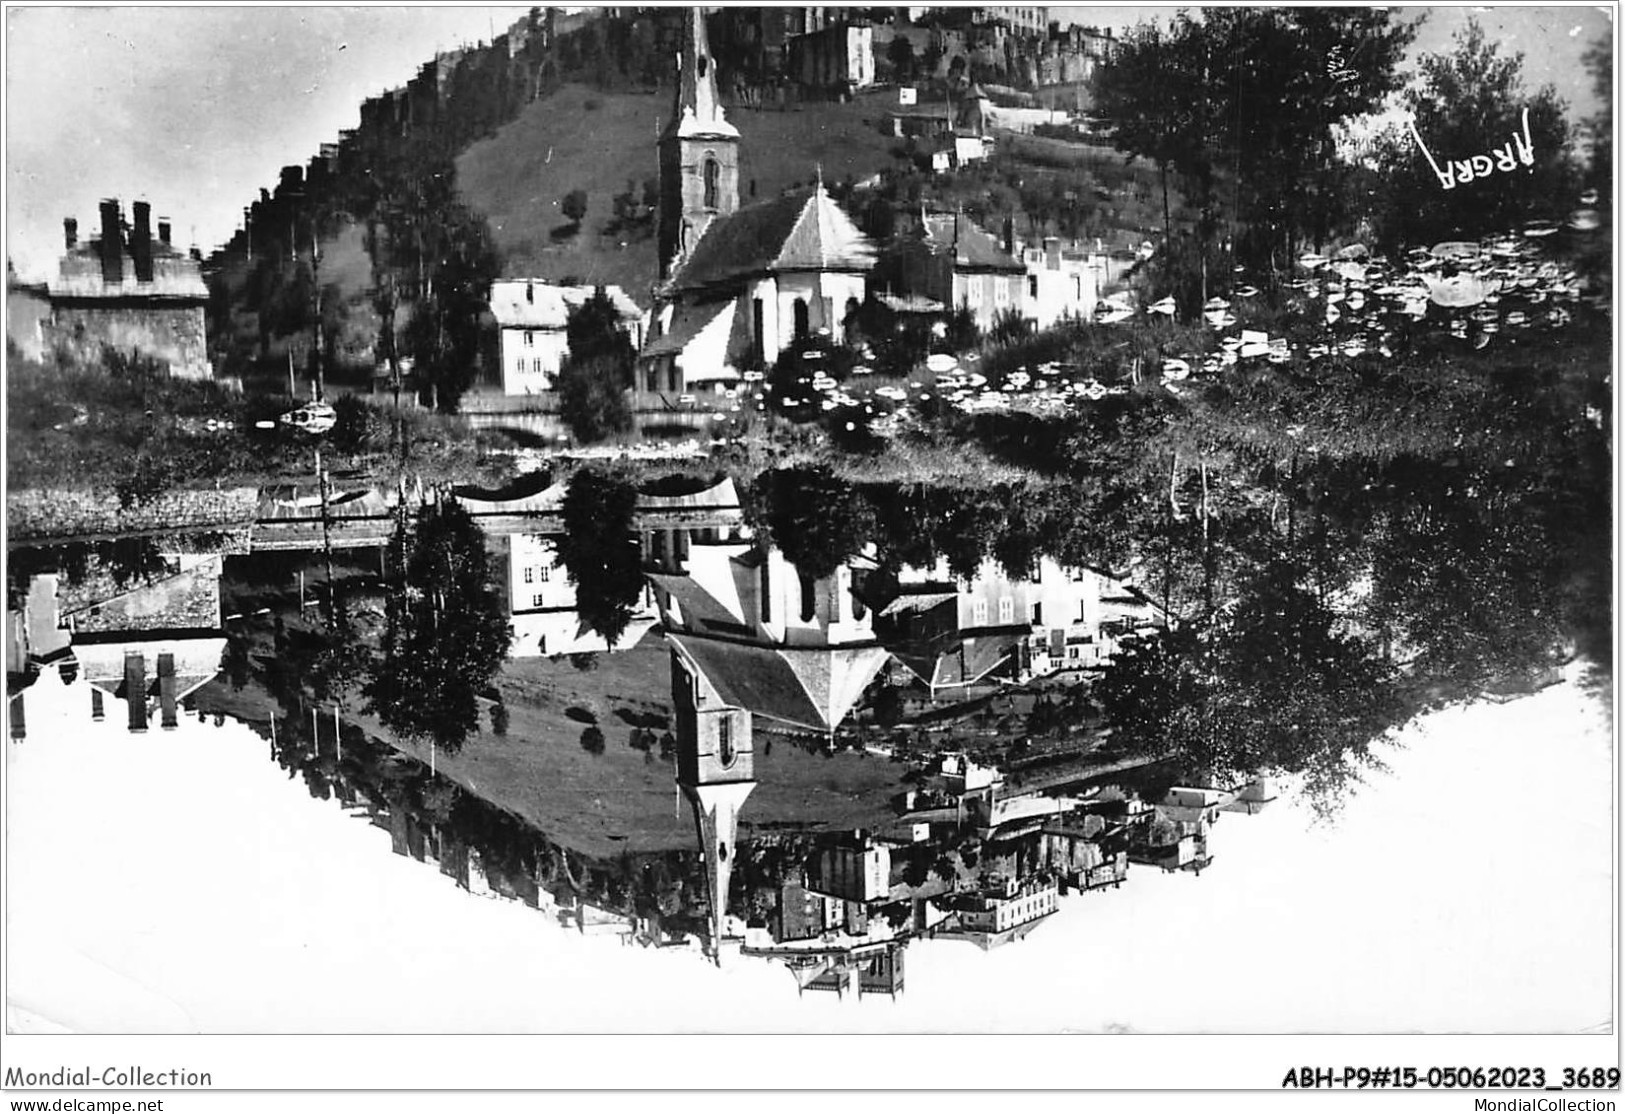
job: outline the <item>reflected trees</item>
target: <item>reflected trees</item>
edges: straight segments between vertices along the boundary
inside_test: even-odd
[[[457,752],[480,721],[479,699],[507,654],[511,638],[507,616],[493,585],[483,531],[455,500],[443,499],[420,508],[414,520],[402,519],[389,549],[390,576],[396,588],[387,599],[382,653],[364,690],[369,709],[390,729],[407,738],[429,740],[448,751]]]

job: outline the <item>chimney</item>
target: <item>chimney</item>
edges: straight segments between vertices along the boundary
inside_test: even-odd
[[[77,243],[77,219],[70,217],[63,220],[65,245],[66,249],[71,250],[75,248]]]
[[[102,278],[106,284],[115,285],[122,283],[123,271],[123,248],[119,202],[115,199],[106,199],[100,202]]]
[[[101,722],[105,720],[104,699],[102,689],[92,686],[91,691],[92,720],[96,722]]]
[[[125,653],[125,694],[128,710],[128,730],[132,733],[144,733],[148,730],[147,715],[147,683],[144,656],[139,653]]]
[[[1061,254],[1059,237],[1049,236],[1044,238],[1044,246],[1046,261],[1046,268],[1053,271],[1060,269]]]
[[[132,206],[134,223],[131,239],[130,248],[134,263],[136,280],[141,283],[152,283],[154,275],[153,268],[150,204],[144,201],[135,201]]]
[[[27,736],[24,704],[25,698],[25,693],[19,693],[9,701],[10,709],[10,737],[14,740],[23,740]]]
[[[1014,224],[1013,217],[1007,215],[1003,224],[1003,249],[1006,255],[1015,256],[1014,238]]]
[[[160,216],[157,223],[158,237],[161,244],[168,246],[171,244],[171,224],[169,218]]]
[[[158,658],[158,672],[160,696],[161,726],[166,731],[175,730],[178,725],[178,719],[176,703],[177,685],[174,653],[161,653]]]

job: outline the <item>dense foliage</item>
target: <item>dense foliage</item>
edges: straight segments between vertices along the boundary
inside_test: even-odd
[[[582,622],[613,647],[624,632],[643,587],[641,556],[633,526],[637,492],[628,482],[596,468],[584,468],[571,477],[562,510],[566,534],[558,541],[559,559],[576,589],[576,607]]]
[[[402,519],[389,550],[389,577],[396,589],[388,596],[381,655],[364,690],[370,709],[392,730],[408,738],[427,739],[449,751],[457,751],[480,724],[480,698],[507,654],[511,636],[505,607],[493,584],[483,531],[457,502],[445,500],[421,507],[414,520]]]

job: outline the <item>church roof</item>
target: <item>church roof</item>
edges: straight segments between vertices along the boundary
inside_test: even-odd
[[[659,336],[648,342],[641,353],[643,357],[682,353],[692,342],[725,315],[731,318],[736,308],[736,300],[702,304],[681,304],[676,307],[670,326]]]
[[[750,710],[753,714],[809,730],[832,731],[844,720],[889,657],[888,651],[877,645],[836,648],[810,647],[773,647],[670,632],[668,636],[705,676],[726,704]]]
[[[873,267],[877,253],[873,243],[819,186],[810,193],[793,194],[750,206],[715,221],[709,226],[675,280],[676,289],[687,290],[726,283],[765,273],[785,271],[867,271]]]

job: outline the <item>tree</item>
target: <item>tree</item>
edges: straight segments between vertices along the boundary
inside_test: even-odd
[[[631,430],[635,421],[624,388],[617,382],[619,375],[618,362],[609,357],[578,358],[571,354],[561,368],[555,384],[559,396],[560,416],[578,441],[588,444],[604,440],[613,435]]]
[[[624,392],[631,387],[635,352],[622,324],[620,313],[601,286],[591,298],[570,310],[565,328],[569,353],[559,373],[555,387],[560,397],[561,416],[578,440],[589,443],[632,429],[633,417]]]
[[[1613,91],[1612,70],[1612,34],[1604,34],[1587,50],[1582,60],[1592,77],[1594,90],[1601,106],[1599,112],[1588,119],[1584,125],[1591,139],[1591,156],[1588,169],[1588,182],[1601,192],[1606,192],[1612,184]]]
[[[566,533],[558,542],[559,559],[576,589],[576,606],[582,621],[613,647],[624,631],[643,588],[640,553],[633,532],[637,492],[630,484],[604,471],[589,467],[577,472],[570,480],[561,512]]]
[[[905,36],[896,35],[887,46],[886,57],[893,69],[895,79],[900,82],[908,82],[913,80],[914,76],[915,61],[912,42]]]
[[[601,729],[595,725],[588,725],[583,731],[580,737],[580,744],[583,750],[592,755],[598,756],[603,754],[606,746],[605,738]]]
[[[827,578],[864,546],[872,532],[872,511],[859,491],[825,468],[798,467],[765,473],[759,481],[772,540],[798,572],[815,580]]]
[[[1343,171],[1335,159],[1334,123],[1373,111],[1400,84],[1395,69],[1415,30],[1395,23],[1385,10],[1318,8],[1229,8],[1206,10],[1200,22],[1181,15],[1167,31],[1152,27],[1128,36],[1122,56],[1095,79],[1101,113],[1114,123],[1113,143],[1127,155],[1153,160],[1162,178],[1165,247],[1176,245],[1168,179],[1174,172],[1194,214],[1193,240],[1181,250],[1169,284],[1186,288],[1175,295],[1193,310],[1207,297],[1207,276],[1223,263],[1217,252],[1225,195],[1235,228],[1229,239],[1242,263],[1271,271],[1281,268],[1305,239],[1321,241],[1341,217],[1345,192],[1334,187]]]
[[[1563,102],[1550,84],[1529,95],[1522,86],[1522,54],[1504,57],[1476,20],[1470,20],[1449,54],[1429,54],[1420,61],[1421,82],[1406,93],[1405,105],[1414,117],[1414,138],[1408,131],[1378,156],[1394,197],[1384,238],[1391,246],[1423,244],[1509,230],[1533,218],[1562,216],[1573,202],[1578,178],[1568,155],[1570,132]],[[1457,168],[1500,150],[1509,157],[1494,159],[1494,171],[1467,179]],[[1524,116],[1528,121],[1527,141],[1532,148],[1531,162],[1525,165],[1518,145],[1525,140]],[[1453,182],[1448,188],[1433,164]]]
[[[432,740],[437,746],[455,753],[479,724],[479,699],[506,656],[512,638],[507,613],[493,585],[483,531],[457,502],[447,499],[421,507],[413,521],[403,517],[388,549],[389,576],[397,589],[388,596],[382,658],[375,660],[371,677],[364,690],[369,708],[389,728],[407,738]]]
[[[563,199],[561,208],[564,215],[574,226],[579,226],[586,214],[588,206],[588,197],[584,190],[577,188],[568,192]]]

